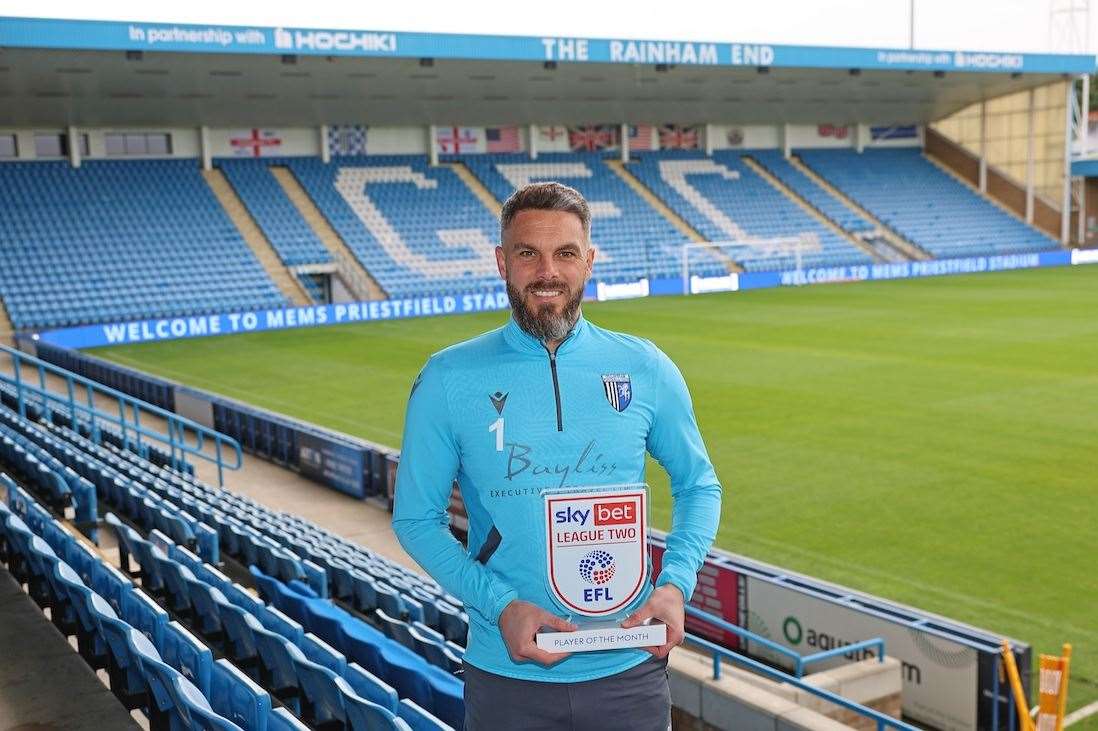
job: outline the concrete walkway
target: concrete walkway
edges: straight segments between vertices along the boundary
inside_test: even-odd
[[[6,570],[0,569],[0,714],[0,731],[109,731],[142,728],[131,716],[43,613]]]

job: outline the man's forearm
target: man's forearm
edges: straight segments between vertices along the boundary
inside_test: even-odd
[[[714,541],[720,519],[721,497],[721,486],[715,483],[710,485],[696,487],[675,496],[672,514],[672,528],[666,539],[666,548],[657,585],[672,583],[681,590],[685,599],[689,601],[697,581],[697,573]]]
[[[394,516],[393,528],[401,545],[445,590],[461,599],[467,608],[474,609],[491,623],[496,623],[504,607],[517,596],[515,590],[486,567],[469,557],[462,546],[451,533],[444,518],[402,518]]]

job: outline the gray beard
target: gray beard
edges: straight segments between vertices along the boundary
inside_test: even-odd
[[[523,330],[540,341],[561,341],[568,335],[578,319],[580,305],[583,295],[582,288],[569,299],[559,316],[549,305],[542,308],[535,314],[531,313],[524,302],[520,292],[507,282],[506,287],[515,320]]]

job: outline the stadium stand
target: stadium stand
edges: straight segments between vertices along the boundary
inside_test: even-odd
[[[322,265],[333,264],[332,256],[303,218],[272,174],[270,168],[264,161],[254,160],[225,159],[217,161],[217,165],[285,266],[291,270],[304,265]],[[305,290],[313,302],[323,302],[327,300],[323,287],[308,273],[294,272],[296,279]]]
[[[265,160],[247,159],[223,159],[216,162],[283,261],[286,266],[327,263],[331,262],[331,255],[301,217],[271,173]]]
[[[871,231],[876,227],[870,220],[831,194],[788,161],[781,150],[773,149],[751,150],[749,156],[842,229],[852,234],[857,234]]]
[[[807,241],[802,250],[802,265],[806,267],[829,266],[870,263],[870,257],[815,219],[741,161],[741,152],[721,150],[708,157],[700,152],[673,152],[643,153],[631,169],[638,178],[710,241],[731,244],[723,249],[747,271],[790,269],[796,266],[793,241],[805,237]],[[788,241],[783,245],[775,245],[776,240]]]
[[[592,214],[592,237],[599,250],[593,275],[602,282],[633,281],[643,277],[676,277],[681,275],[681,245],[688,242],[681,233],[608,168],[599,153],[546,153],[533,160],[522,154],[498,154],[466,156],[460,159],[499,200],[505,200],[516,188],[529,182],[556,180],[577,188],[590,203]],[[700,252],[695,267],[697,274],[709,276],[727,274],[726,268],[708,252]]]
[[[852,150],[799,150],[795,153],[815,172],[899,234],[938,258],[1030,252],[1052,249],[1058,244],[1051,238],[1010,215],[959,182],[927,160],[917,148],[869,149],[860,154]]]
[[[327,219],[361,263],[391,297],[405,297],[423,293],[448,294],[498,288],[499,283],[494,254],[498,223],[494,216],[453,171],[445,167],[430,167],[425,157],[412,155],[342,157],[338,163],[325,164],[316,158],[287,158],[279,163],[287,165]]]
[[[90,161],[76,169],[64,162],[11,163],[0,166],[0,230],[0,290],[15,328],[68,326],[91,322],[128,320],[286,305],[286,301],[263,270],[209,190],[193,160],[146,160],[138,161]]]
[[[463,725],[462,683],[450,673],[459,667],[468,626],[459,601],[443,592],[434,582],[294,516],[271,511],[250,500],[204,484],[182,473],[155,465],[127,449],[111,444],[99,445],[56,421],[72,420],[60,410],[37,405],[38,423],[0,405],[0,466],[52,504],[51,482],[33,476],[72,466],[86,474],[110,512],[104,518],[117,538],[120,570],[90,550],[8,475],[0,475],[7,508],[0,503],[0,557],[63,632],[76,637],[80,655],[92,666],[108,669],[111,689],[127,708],[142,708],[154,729],[184,727],[223,729],[301,728],[299,721],[320,729],[448,729]],[[224,554],[245,567],[266,603],[223,574],[215,565]],[[56,460],[47,466],[35,455]]]

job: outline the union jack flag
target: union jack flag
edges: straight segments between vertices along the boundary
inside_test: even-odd
[[[615,146],[617,141],[614,127],[609,125],[570,127],[568,131],[570,148],[574,151],[593,151],[609,149]]]
[[[848,137],[850,127],[846,126],[829,124],[819,124],[817,130],[819,137],[833,137],[840,140]]]
[[[661,149],[676,150],[688,150],[699,149],[699,136],[697,127],[690,126],[686,127],[677,125],[664,125],[660,128],[659,137],[659,144]]]
[[[448,154],[456,154],[474,148],[479,140],[475,129],[466,127],[448,127],[437,130],[437,141],[440,152]]]
[[[653,140],[653,125],[634,125],[629,127],[629,149],[632,151],[645,151],[654,149]]]
[[[521,149],[521,145],[518,127],[514,126],[506,126],[508,127],[491,128],[487,128],[485,133],[486,145],[486,152],[491,153],[506,153],[519,152]]]

